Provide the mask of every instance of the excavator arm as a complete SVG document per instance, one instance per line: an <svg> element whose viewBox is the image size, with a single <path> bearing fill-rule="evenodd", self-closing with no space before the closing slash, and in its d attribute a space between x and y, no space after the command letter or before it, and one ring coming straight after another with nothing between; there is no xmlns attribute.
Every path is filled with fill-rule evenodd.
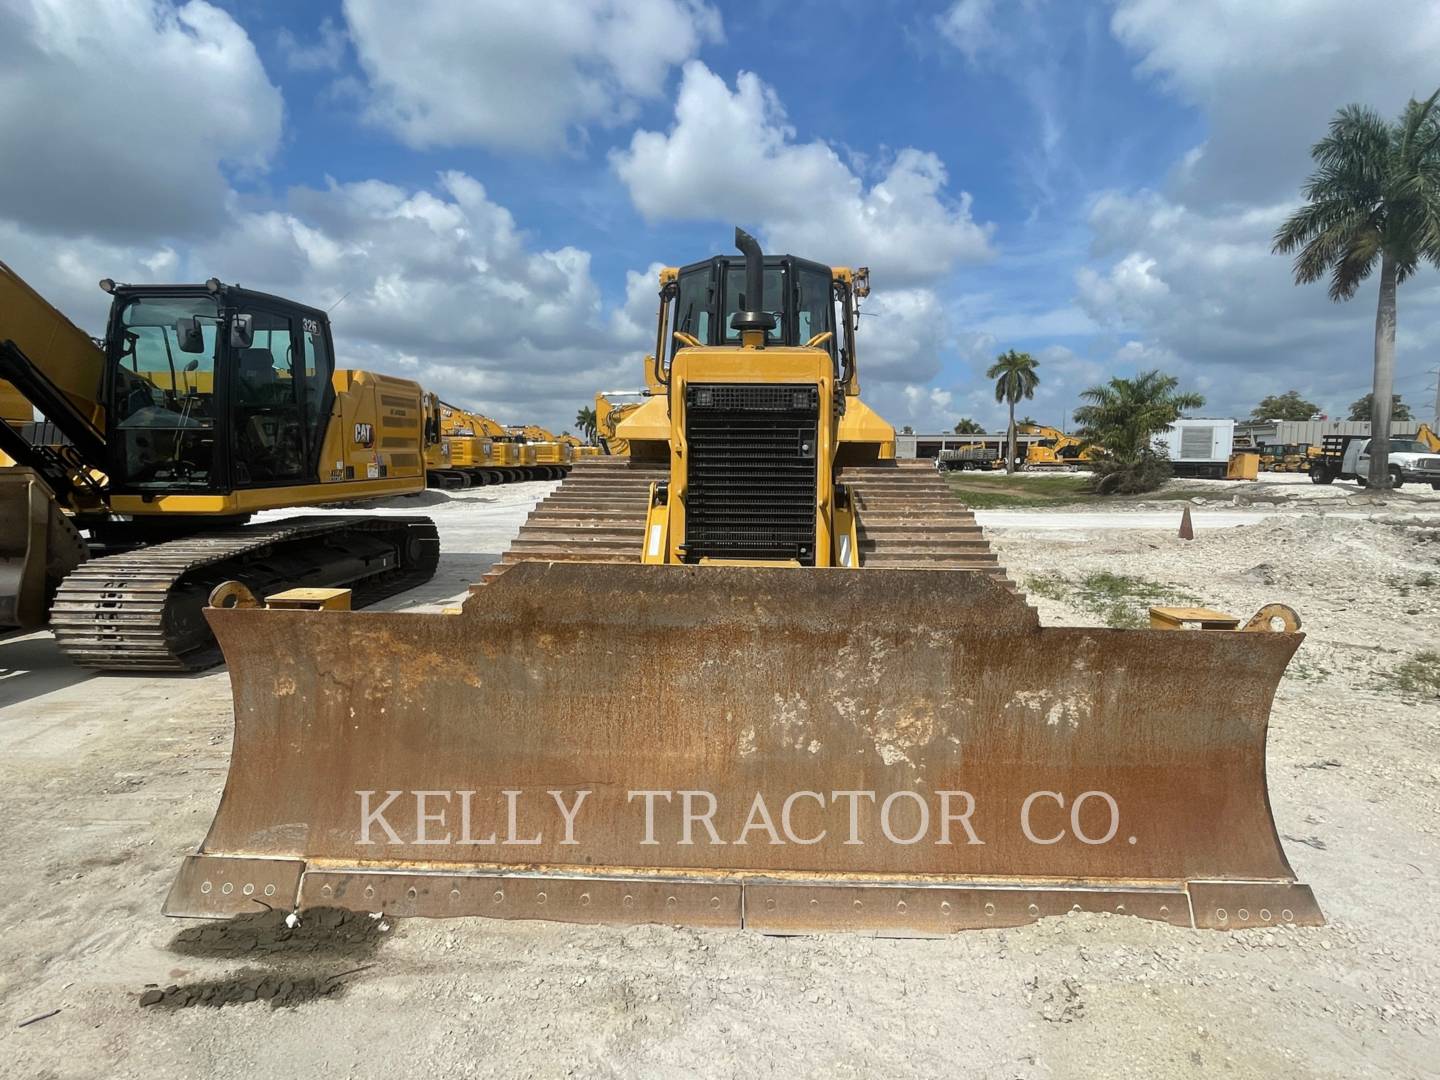
<svg viewBox="0 0 1440 1080"><path fill-rule="evenodd" d="M87 547L69 512L103 505L102 470L107 462L100 391L104 370L104 352L8 266L0 262L0 627L32 628L44 624L50 599L61 578L86 558ZM37 411L48 423L35 423Z"/></svg>

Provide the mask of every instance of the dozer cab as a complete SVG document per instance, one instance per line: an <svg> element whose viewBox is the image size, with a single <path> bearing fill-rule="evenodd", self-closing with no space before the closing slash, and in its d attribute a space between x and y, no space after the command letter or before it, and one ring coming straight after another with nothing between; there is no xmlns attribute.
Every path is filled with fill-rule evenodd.
<svg viewBox="0 0 1440 1080"><path fill-rule="evenodd" d="M231 668L236 724L229 774L209 836L180 870L165 907L174 916L217 917L269 908L337 907L406 916L467 916L748 927L775 934L832 929L920 935L1021 923L1074 910L1128 913L1184 926L1223 928L1321 922L1313 896L1293 875L1271 819L1264 770L1271 696L1301 637L1294 613L1276 604L1245 624L1214 611L1168 611L1148 630L1044 626L997 562L974 518L931 467L894 460L894 430L860 401L855 329L869 274L763 252L737 229L742 254L662 271L655 354L646 360L650 396L617 426L631 453L585 461L534 511L500 564L448 615L276 610L253 598L206 611Z"/></svg>

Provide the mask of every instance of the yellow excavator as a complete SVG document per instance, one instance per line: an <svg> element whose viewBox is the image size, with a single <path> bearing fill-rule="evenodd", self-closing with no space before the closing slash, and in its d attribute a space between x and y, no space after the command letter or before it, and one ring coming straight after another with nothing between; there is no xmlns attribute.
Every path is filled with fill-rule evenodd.
<svg viewBox="0 0 1440 1080"><path fill-rule="evenodd" d="M603 391L596 394L595 403L597 441L602 455L629 456L629 441L619 436L618 425L641 405L648 391Z"/></svg>
<svg viewBox="0 0 1440 1080"><path fill-rule="evenodd" d="M204 284L131 286L100 282L112 298L105 341L96 345L12 271L0 263L0 627L33 628L48 622L63 653L82 666L111 670L194 670L219 662L219 650L201 612L216 585L234 580L263 595L318 589L363 606L428 580L438 562L437 532L428 517L313 514L247 526L250 515L266 510L372 499L424 490L426 454L440 436L431 398L410 380L335 367L329 321L323 311L212 279Z"/></svg>
<svg viewBox="0 0 1440 1080"><path fill-rule="evenodd" d="M508 428L509 435L534 456L526 462L535 466L539 479L562 479L567 474L574 459L572 447L548 430L538 425L513 425Z"/></svg>
<svg viewBox="0 0 1440 1080"><path fill-rule="evenodd" d="M507 428L486 415L441 402L441 430L448 453L446 471L461 474L458 478L439 471L432 479L432 486L461 487L471 484L492 484L522 480L560 480L564 474L563 464L551 464L551 460L569 462L568 452L552 447L545 447L546 462L539 461L540 442L531 442L526 431L543 432L541 428Z"/></svg>
<svg viewBox="0 0 1440 1080"><path fill-rule="evenodd" d="M222 917L261 909L335 908L395 914L746 927L775 934L837 929L920 935L1017 924L1074 910L1123 912L1192 928L1321 923L1311 890L1295 880L1270 815L1265 774L1266 729L1273 691L1302 637L1293 611L1273 604L1248 622L1200 609L1155 609L1153 630L1046 627L1002 570L971 513L926 463L894 460L894 429L860 400L855 329L869 273L764 253L738 229L739 252L661 271L655 354L646 360L650 395L617 426L631 453L583 461L533 512L498 568L447 614L275 610L256 597L206 611L230 666L236 720L228 780L201 851L184 862L165 905L171 916Z"/></svg>
<svg viewBox="0 0 1440 1080"><path fill-rule="evenodd" d="M1090 446L1082 439L1046 425L1021 423L1017 427L1017 433L1038 437L1025 451L1024 468L1032 470L1057 469L1074 469L1090 461L1093 455Z"/></svg>
<svg viewBox="0 0 1440 1080"><path fill-rule="evenodd" d="M569 448L570 460L574 461L585 458L599 456L602 452L599 447L588 443L567 431L558 437L560 442Z"/></svg>
<svg viewBox="0 0 1440 1080"><path fill-rule="evenodd" d="M1440 453L1440 437L1427 423L1422 423L1413 439L1429 452Z"/></svg>

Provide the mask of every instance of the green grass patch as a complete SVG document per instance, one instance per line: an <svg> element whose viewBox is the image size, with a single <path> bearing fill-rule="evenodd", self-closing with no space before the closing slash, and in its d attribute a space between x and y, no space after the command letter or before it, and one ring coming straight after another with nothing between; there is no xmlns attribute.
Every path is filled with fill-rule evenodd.
<svg viewBox="0 0 1440 1080"><path fill-rule="evenodd" d="M944 474L953 491L973 509L1024 508L1081 504L1112 505L1144 501L1168 501L1188 499L1198 494L1217 495L1213 490L1177 484L1168 489L1137 496L1101 496L1088 491L1089 477L1085 474L1072 474L1008 476L1003 473L952 472Z"/></svg>
<svg viewBox="0 0 1440 1080"><path fill-rule="evenodd" d="M1440 699L1440 653L1426 650L1418 653L1403 661L1392 670L1381 675L1380 684L1382 688L1392 690L1410 698Z"/></svg>
<svg viewBox="0 0 1440 1080"><path fill-rule="evenodd" d="M1070 602L1112 628L1142 628L1149 625L1148 609L1152 606L1190 606L1200 603L1197 599L1184 593L1175 586L1134 577L1106 572L1094 572L1074 581L1061 575L1029 576L1024 583L1027 592L1053 600Z"/></svg>

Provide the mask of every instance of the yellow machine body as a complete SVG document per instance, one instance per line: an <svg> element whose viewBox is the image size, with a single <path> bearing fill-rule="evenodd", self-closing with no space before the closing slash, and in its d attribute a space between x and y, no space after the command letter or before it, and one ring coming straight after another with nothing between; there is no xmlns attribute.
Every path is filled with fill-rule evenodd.
<svg viewBox="0 0 1440 1080"><path fill-rule="evenodd" d="M1035 424L1018 424L1017 433L1039 437L1025 451L1025 467L1030 468L1044 468L1069 467L1089 462L1093 457L1093 451L1083 439L1050 426ZM999 464L1003 467L1003 459Z"/></svg>
<svg viewBox="0 0 1440 1080"><path fill-rule="evenodd" d="M973 516L932 468L893 460L894 429L859 403L854 334L868 276L787 256L767 258L737 229L744 262L725 256L662 273L656 352L647 362L648 398L616 426L631 454L583 461L531 514L512 547L454 614L208 608L228 663L236 711L230 771L210 833L178 873L165 907L172 916L219 917L269 907L335 907L408 916L668 923L787 933L844 930L920 935L1017 924L1074 910L1121 912L1187 927L1235 928L1323 921L1309 888L1295 881L1270 814L1265 775L1266 730L1273 693L1302 636L1289 609L1267 609L1245 625L1218 612L1161 611L1155 629L1046 627L996 562ZM832 292L844 324L815 329Z"/></svg>
<svg viewBox="0 0 1440 1080"><path fill-rule="evenodd" d="M644 398L641 391L628 392L598 392L595 397L596 434L600 453L615 456L627 456L629 452L628 440L618 436L618 424L641 407ZM617 401L620 396L631 400Z"/></svg>
<svg viewBox="0 0 1440 1080"><path fill-rule="evenodd" d="M62 651L78 664L106 669L193 670L215 663L219 652L200 614L213 576L236 577L277 592L289 585L352 587L365 604L429 578L439 553L433 524L422 518L307 517L246 528L247 518L259 511L362 500L421 491L429 458L439 450L438 401L411 380L336 367L326 313L279 297L221 284L132 286L100 282L113 299L103 347L74 326L7 267L0 270L0 513L0 625L29 627L48 621Z"/></svg>
<svg viewBox="0 0 1440 1080"><path fill-rule="evenodd" d="M1228 459L1225 479L1234 480L1248 480L1253 481L1258 478L1260 455L1253 450L1239 450L1232 453Z"/></svg>
<svg viewBox="0 0 1440 1080"><path fill-rule="evenodd" d="M335 395L330 421L325 425L319 470L304 484L238 490L223 494L111 495L110 502L113 512L137 516L173 514L227 516L268 510L411 493L425 488L424 400L422 387L414 381L368 372L338 369L332 377Z"/></svg>
<svg viewBox="0 0 1440 1080"><path fill-rule="evenodd" d="M46 372L51 381L95 427L104 427L104 410L98 396L105 363L104 351L90 337L55 308L9 267L0 261L0 338L14 341L28 356L45 357ZM28 400L9 383L0 378L0 418L19 423L30 422L33 410Z"/></svg>

